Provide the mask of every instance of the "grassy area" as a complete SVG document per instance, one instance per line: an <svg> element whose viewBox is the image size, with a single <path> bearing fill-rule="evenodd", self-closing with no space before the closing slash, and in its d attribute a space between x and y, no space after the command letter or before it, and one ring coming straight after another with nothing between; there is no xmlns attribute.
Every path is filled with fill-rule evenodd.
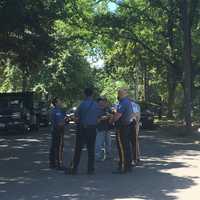
<svg viewBox="0 0 200 200"><path fill-rule="evenodd" d="M188 138L200 141L200 125L199 121L196 121L192 123L192 132L187 132L184 125L184 121L183 120L169 119L165 118L167 117L163 117L161 120L157 119L155 119L155 123L157 126L158 127L156 132L159 134L160 134L171 137L179 137Z"/></svg>

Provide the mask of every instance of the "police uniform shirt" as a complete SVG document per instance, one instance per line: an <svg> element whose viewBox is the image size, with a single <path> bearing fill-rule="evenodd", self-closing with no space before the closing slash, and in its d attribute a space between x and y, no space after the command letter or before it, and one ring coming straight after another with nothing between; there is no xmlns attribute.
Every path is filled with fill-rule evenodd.
<svg viewBox="0 0 200 200"><path fill-rule="evenodd" d="M65 117L64 113L60 108L56 107L54 107L51 112L51 115L52 127L55 128L57 127L59 123L64 123L64 117Z"/></svg>
<svg viewBox="0 0 200 200"><path fill-rule="evenodd" d="M140 106L136 103L133 101L131 101L132 107L133 112L136 113L140 113Z"/></svg>
<svg viewBox="0 0 200 200"><path fill-rule="evenodd" d="M132 105L131 101L127 98L122 98L124 99L121 99L118 105L117 112L122 114L122 116L120 118L118 123L121 125L128 125L132 122L133 118L132 115L133 111L132 109Z"/></svg>
<svg viewBox="0 0 200 200"><path fill-rule="evenodd" d="M87 125L96 126L97 124L97 120L100 115L100 109L97 103L91 98L88 98L83 101L82 102L78 108L76 113L76 117L78 117L81 125Z"/></svg>

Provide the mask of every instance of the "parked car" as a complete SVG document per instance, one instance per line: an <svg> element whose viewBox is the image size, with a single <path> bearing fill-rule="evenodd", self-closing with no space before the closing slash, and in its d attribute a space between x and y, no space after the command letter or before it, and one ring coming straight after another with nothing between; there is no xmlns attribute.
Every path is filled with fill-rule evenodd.
<svg viewBox="0 0 200 200"><path fill-rule="evenodd" d="M141 101L143 102L136 102L140 105L141 111L141 117L140 124L141 122L141 127L145 129L151 129L155 127L154 121L154 117L157 113L159 109L159 105L149 102Z"/></svg>
<svg viewBox="0 0 200 200"><path fill-rule="evenodd" d="M34 110L37 116L38 120L39 126L42 126L47 127L48 126L50 122L49 111L49 107L47 103L43 101L38 101L40 102L35 102L34 105Z"/></svg>
<svg viewBox="0 0 200 200"><path fill-rule="evenodd" d="M72 107L74 108L69 109L66 113L65 117L66 121L70 122L74 122L75 118L75 113L77 109L77 107Z"/></svg>
<svg viewBox="0 0 200 200"><path fill-rule="evenodd" d="M28 133L31 130L35 129L37 130L39 126L38 125L38 121L33 109L33 93L31 92L28 92L24 93L0 93L0 131L7 132L9 133L12 132Z"/></svg>

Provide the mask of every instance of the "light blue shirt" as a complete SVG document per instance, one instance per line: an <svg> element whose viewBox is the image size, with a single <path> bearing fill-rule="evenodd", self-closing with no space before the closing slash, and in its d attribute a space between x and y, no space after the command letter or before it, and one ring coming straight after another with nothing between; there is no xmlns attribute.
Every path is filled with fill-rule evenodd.
<svg viewBox="0 0 200 200"><path fill-rule="evenodd" d="M83 101L82 102L79 106L76 112L76 116L79 118L80 124L85 125L97 125L97 120L101 113L100 111L101 111L97 103L91 98L88 98Z"/></svg>
<svg viewBox="0 0 200 200"><path fill-rule="evenodd" d="M139 104L138 104L133 101L131 101L132 107L132 109L134 113L138 113L139 112L140 114L140 108Z"/></svg>

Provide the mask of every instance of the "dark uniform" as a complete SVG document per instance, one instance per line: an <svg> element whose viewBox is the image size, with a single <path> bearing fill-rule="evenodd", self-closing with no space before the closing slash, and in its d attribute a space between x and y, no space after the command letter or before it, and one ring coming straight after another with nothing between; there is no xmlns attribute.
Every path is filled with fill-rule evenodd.
<svg viewBox="0 0 200 200"><path fill-rule="evenodd" d="M121 99L118 105L117 112L122 114L122 115L115 125L117 125L116 138L119 155L120 160L119 165L119 172L120 170L123 174L124 173L128 171L131 170L131 164L132 160L131 151L131 146L130 139L131 141L132 132L134 124L133 119L133 111L131 102L128 98L124 97L126 98Z"/></svg>
<svg viewBox="0 0 200 200"><path fill-rule="evenodd" d="M77 131L75 149L74 157L72 163L70 167L71 173L76 173L80 160L81 152L85 144L87 146L88 156L88 174L93 173L95 169L94 165L95 157L95 149L96 131L97 119L99 115L100 110L96 102L91 99L93 98L88 98L82 102L78 108L76 113L76 117L78 118L79 123L77 126Z"/></svg>
<svg viewBox="0 0 200 200"><path fill-rule="evenodd" d="M52 138L50 150L50 159L49 157L50 163L50 167L55 168L59 168L63 167L63 156L64 138L64 113L60 108L56 107L54 107L51 112L52 128L51 135L52 133Z"/></svg>

